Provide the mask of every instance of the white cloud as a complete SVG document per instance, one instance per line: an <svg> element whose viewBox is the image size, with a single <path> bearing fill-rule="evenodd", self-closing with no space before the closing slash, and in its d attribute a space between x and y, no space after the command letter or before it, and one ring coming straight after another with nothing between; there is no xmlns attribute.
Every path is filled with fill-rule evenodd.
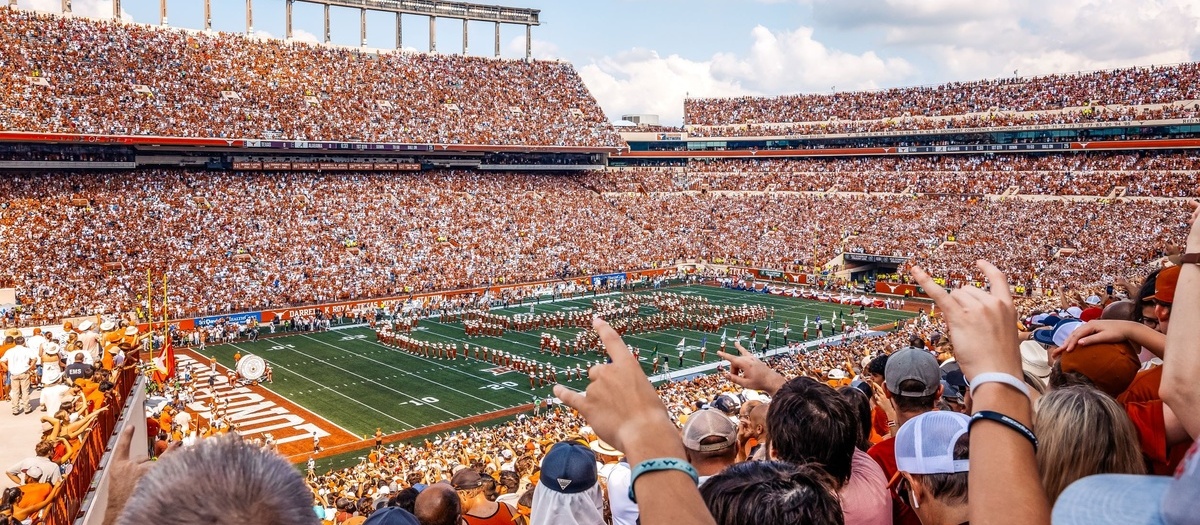
<svg viewBox="0 0 1200 525"><path fill-rule="evenodd" d="M579 72L593 96L597 98L611 120L619 119L622 114L643 113L658 114L664 124L678 124L682 122L683 101L686 96L734 96L748 93L745 88L731 80L718 80L713 74L710 62L697 62L674 55L662 57L653 51L636 49L611 57L607 57L597 62L579 67Z"/></svg>
<svg viewBox="0 0 1200 525"><path fill-rule="evenodd" d="M885 83L900 81L912 74L913 67L903 59L885 59L872 52L855 54L832 49L813 38L813 28L803 27L790 31L774 32L759 25L750 32L752 43L748 54L719 53L704 61L691 60L675 55L664 57L653 51L634 49L581 67L580 72L588 86L613 120L627 113L657 113L665 124L681 124L685 94L694 97L718 97L824 91L835 85L840 89L871 89Z"/></svg>
<svg viewBox="0 0 1200 525"><path fill-rule="evenodd" d="M925 56L931 63L922 76L928 83L1009 75L1014 69L1025 75L1183 62L1194 59L1200 47L1200 4L1192 0L1145 0L1136 2L1113 0L1007 0L1003 2L963 2L955 0L810 0L815 20L832 28L884 35L878 43L898 55Z"/></svg>
<svg viewBox="0 0 1200 525"><path fill-rule="evenodd" d="M558 46L550 42L532 38L530 49L533 58L541 60L552 60L561 58ZM509 40L506 49L512 56L517 56L524 57L526 50L526 40L524 35L519 35Z"/></svg>
<svg viewBox="0 0 1200 525"><path fill-rule="evenodd" d="M306 30L294 28L292 35L292 41L315 43L320 43L321 39L316 35Z"/></svg>

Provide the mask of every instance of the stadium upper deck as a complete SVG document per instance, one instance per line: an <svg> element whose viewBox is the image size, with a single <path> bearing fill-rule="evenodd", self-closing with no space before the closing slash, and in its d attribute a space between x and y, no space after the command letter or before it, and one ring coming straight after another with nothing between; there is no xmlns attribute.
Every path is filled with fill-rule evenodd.
<svg viewBox="0 0 1200 525"><path fill-rule="evenodd" d="M1146 119L1190 118L1195 116L1195 103L1178 104L1198 98L1194 81L1200 73L1200 63L1186 63L1169 66L1146 67L1024 78L1011 78L881 90L760 97L690 99L685 101L685 123L694 126L719 126L716 130L692 129L692 133L730 136L756 134L747 124L782 123L791 124L777 129L786 134L808 134L985 127Z"/></svg>
<svg viewBox="0 0 1200 525"><path fill-rule="evenodd" d="M0 10L0 31L7 36L0 42L0 130L96 134L453 144L614 147L622 142L570 63L527 61L398 52L375 54L274 40L248 39L242 35L198 33L5 9Z"/></svg>

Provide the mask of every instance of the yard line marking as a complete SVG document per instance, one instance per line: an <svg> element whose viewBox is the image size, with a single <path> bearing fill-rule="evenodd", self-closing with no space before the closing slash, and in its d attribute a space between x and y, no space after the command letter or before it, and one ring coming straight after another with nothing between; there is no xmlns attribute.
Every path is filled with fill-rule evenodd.
<svg viewBox="0 0 1200 525"><path fill-rule="evenodd" d="M420 402L420 399L401 391L390 387L382 383L374 382L375 385L394 392L408 398L409 400ZM329 363L325 363L330 367L335 368L351 375L367 380L370 380L362 375ZM422 406L429 406L458 418L462 417L435 404L426 404L422 402ZM300 353L316 360L320 359L306 354L296 348L295 352ZM321 341L313 339L316 341L321 342Z"/></svg>
<svg viewBox="0 0 1200 525"><path fill-rule="evenodd" d="M384 366L408 375L453 391L499 408L509 408L505 406L471 394L422 376L416 374L412 374L402 369L387 363L372 358L360 357L363 359L377 363ZM315 338L304 335L304 337L333 348L339 351L349 353L350 351L340 347ZM440 368L458 371L456 368L438 365ZM458 418L463 417L443 409L442 410ZM353 374L365 380L370 379L357 374ZM369 341L369 339L363 339L362 341ZM411 399L418 400L415 397Z"/></svg>
<svg viewBox="0 0 1200 525"><path fill-rule="evenodd" d="M323 389L328 390L348 399L382 415L407 426L411 429L417 428L409 423L377 409L343 393L335 389L322 384L314 380L292 370L278 363L274 363L272 368L278 368L307 380L317 385L319 390ZM353 436L358 436L354 433L330 421L331 424ZM287 399L282 393L274 392L278 395ZM235 344L229 342L229 345L239 349ZM310 412L317 413L309 409ZM275 391L268 388L268 390Z"/></svg>

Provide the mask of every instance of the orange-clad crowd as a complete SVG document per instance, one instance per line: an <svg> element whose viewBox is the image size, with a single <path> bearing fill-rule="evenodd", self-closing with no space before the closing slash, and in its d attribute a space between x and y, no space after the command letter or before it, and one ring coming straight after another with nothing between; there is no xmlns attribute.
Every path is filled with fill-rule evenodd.
<svg viewBox="0 0 1200 525"><path fill-rule="evenodd" d="M1200 167L1200 156L1193 152L1143 152L1063 153L1032 155L1005 154L850 157L808 157L804 158L692 160L684 167L656 168L626 168L593 173L588 185L602 192L668 191L691 190L754 191L765 190L784 191L901 193L1000 194L1015 186L1020 194L1037 195L1107 196L1114 188L1125 187L1125 196L1186 197L1197 195L1195 170Z"/></svg>
<svg viewBox="0 0 1200 525"><path fill-rule="evenodd" d="M93 134L454 144L502 144L616 147L621 141L571 64L557 61L532 61L396 52L378 54L222 33L211 34L0 9L0 32L8 36L0 42L0 130Z"/></svg>
<svg viewBox="0 0 1200 525"><path fill-rule="evenodd" d="M836 193L694 194L667 185L652 193L596 193L595 184L617 186L629 173L592 175L492 174L446 171L402 177L377 173L323 174L311 173L267 174L169 170L143 170L118 173L50 173L15 175L0 180L6 210L0 286L16 288L20 304L3 322L18 325L49 323L85 314L131 312L144 305L145 271L166 272L171 283L171 316L181 317L442 290L654 267L680 259L701 259L811 272L846 251L910 257L948 280L963 279L964 262L981 257L999 261L1012 278L1031 289L1109 281L1128 275L1178 242L1180 201L1150 201L980 198L951 184L935 195L869 195ZM715 173L742 171L762 175L746 179L745 189L767 189L776 169L793 161L765 161L766 167L735 161L697 166ZM1096 182L1088 193L1107 194L1108 183Z"/></svg>
<svg viewBox="0 0 1200 525"><path fill-rule="evenodd" d="M1164 66L1140 67L1089 72L949 83L934 86L906 87L872 91L855 91L763 97L689 99L685 101L685 124L702 126L723 126L711 132L717 135L756 123L811 123L803 126L784 126L786 133L838 133L867 131L954 128L1194 117L1197 109L1194 105L1174 103L1196 100L1198 93L1194 80L1200 77L1200 62ZM1122 106L1139 106L1169 104L1168 108L1134 109ZM1020 112L1047 112L1042 114L1012 115ZM955 119L930 119L922 117L951 117ZM1077 108L1067 112L1056 111L1065 108Z"/></svg>

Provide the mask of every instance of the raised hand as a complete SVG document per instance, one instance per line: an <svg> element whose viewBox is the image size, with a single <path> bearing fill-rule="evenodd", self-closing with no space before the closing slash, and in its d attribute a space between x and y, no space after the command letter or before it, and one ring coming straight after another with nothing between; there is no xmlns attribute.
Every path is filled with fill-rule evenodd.
<svg viewBox="0 0 1200 525"><path fill-rule="evenodd" d="M735 342L735 347L740 355L732 355L721 351L717 352L718 356L730 363L730 370L723 373L726 379L744 388L764 391L773 396L782 386L787 381L784 377L769 367L746 349L739 343Z"/></svg>
<svg viewBox="0 0 1200 525"><path fill-rule="evenodd" d="M988 291L970 286L964 286L949 292L934 282L931 276L920 267L914 267L911 272L914 279L936 303L951 331L955 357L968 381L978 374L988 372L1003 372L1019 378L1022 374L1021 362L1017 338L1016 314L1006 276L988 261L978 260L976 264L991 285Z"/></svg>

